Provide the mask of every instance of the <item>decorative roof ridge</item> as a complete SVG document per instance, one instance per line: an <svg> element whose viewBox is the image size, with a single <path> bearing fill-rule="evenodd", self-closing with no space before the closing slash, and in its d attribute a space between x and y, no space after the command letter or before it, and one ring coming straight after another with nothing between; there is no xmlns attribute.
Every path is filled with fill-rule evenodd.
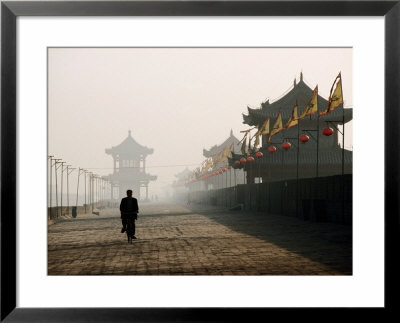
<svg viewBox="0 0 400 323"><path fill-rule="evenodd" d="M208 149L203 148L203 156L207 157L207 158L220 152L221 149L226 147L229 142L231 142L234 144L235 142L239 142L239 139L234 136L232 131L231 130L231 135L223 142L221 144L212 146L211 148L207 150ZM214 151L216 152L213 152ZM211 153L212 152L214 153Z"/></svg>
<svg viewBox="0 0 400 323"><path fill-rule="evenodd" d="M289 95L293 92L302 88L306 89L312 92L314 90L307 84L306 84L303 78L303 74L301 71L299 82L294 81L293 86L286 91L271 102L269 98L265 100L265 101L261 103L259 108L250 108L248 105L247 108L248 112L253 111L264 111L270 107L276 105L277 102ZM322 99L323 97L319 95ZM244 113L242 113L245 117Z"/></svg>
<svg viewBox="0 0 400 323"><path fill-rule="evenodd" d="M128 136L119 144L115 146L112 146L112 148L106 149L106 153L110 153L114 150L117 150L124 146L128 144L131 145L133 144L134 145L141 150L146 152L149 154L150 154L154 151L153 149L146 146L144 146L140 144L132 137L131 130L128 131Z"/></svg>

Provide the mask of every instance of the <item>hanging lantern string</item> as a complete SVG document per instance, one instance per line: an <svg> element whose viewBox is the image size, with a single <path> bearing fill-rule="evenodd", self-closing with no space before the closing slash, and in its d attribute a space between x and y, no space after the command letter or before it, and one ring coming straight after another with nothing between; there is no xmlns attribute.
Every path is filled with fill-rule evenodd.
<svg viewBox="0 0 400 323"><path fill-rule="evenodd" d="M297 147L296 142L292 142L294 143L287 141L290 140L296 140L299 138L295 137L286 137L282 139L285 140L281 143L284 144L286 142L287 142L291 145L294 145L294 147Z"/></svg>
<svg viewBox="0 0 400 323"><path fill-rule="evenodd" d="M343 135L342 131L340 131L340 129L333 123L336 122L342 122L342 120L338 121L325 121L326 123L331 125L333 127L342 135Z"/></svg>
<svg viewBox="0 0 400 323"><path fill-rule="evenodd" d="M304 132L308 133L311 137L313 140L317 141L317 139L312 135L313 134L309 132L314 131L318 131L316 130L312 129L314 130L301 130Z"/></svg>

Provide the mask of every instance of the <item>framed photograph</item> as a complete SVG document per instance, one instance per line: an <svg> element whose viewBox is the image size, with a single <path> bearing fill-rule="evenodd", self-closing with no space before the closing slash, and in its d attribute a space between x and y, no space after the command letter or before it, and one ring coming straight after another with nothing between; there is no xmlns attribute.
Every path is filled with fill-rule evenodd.
<svg viewBox="0 0 400 323"><path fill-rule="evenodd" d="M1 5L1 186L1 320L7 322L49 321L54 322L142 322L196 321L231 322L287 310L301 316L301 309L375 309L369 314L382 316L396 311L396 293L399 287L396 269L399 241L398 144L400 4L394 1L3 1ZM235 217L224 217L227 211L236 213ZM281 222L268 220L277 215Z"/></svg>

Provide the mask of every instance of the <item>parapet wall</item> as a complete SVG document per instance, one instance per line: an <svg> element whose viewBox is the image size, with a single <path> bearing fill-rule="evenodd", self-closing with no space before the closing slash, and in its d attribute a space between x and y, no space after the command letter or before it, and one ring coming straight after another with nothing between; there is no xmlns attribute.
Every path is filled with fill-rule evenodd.
<svg viewBox="0 0 400 323"><path fill-rule="evenodd" d="M352 175L339 175L333 176L294 180L280 181L267 183L239 185L217 190L190 192L190 199L192 203L197 203L214 205L227 207L229 208L241 205L244 210L253 211L264 211L271 214L294 216L306 220L321 222L330 222L346 224L352 224Z"/></svg>

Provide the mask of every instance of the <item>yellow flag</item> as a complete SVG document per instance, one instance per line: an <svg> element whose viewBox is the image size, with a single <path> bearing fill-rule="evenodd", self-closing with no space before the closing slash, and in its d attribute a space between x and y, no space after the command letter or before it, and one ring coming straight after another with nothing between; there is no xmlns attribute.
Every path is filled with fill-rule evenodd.
<svg viewBox="0 0 400 323"><path fill-rule="evenodd" d="M232 147L233 147L233 143L230 144L232 145L226 146L224 156L225 154L226 160L227 162L228 157L231 157Z"/></svg>
<svg viewBox="0 0 400 323"><path fill-rule="evenodd" d="M222 150L218 153L218 163L221 162L225 161L224 160L224 156L225 158L224 153L224 149Z"/></svg>
<svg viewBox="0 0 400 323"><path fill-rule="evenodd" d="M254 148L257 148L259 145L259 140L260 136L256 134L256 140L255 138Z"/></svg>
<svg viewBox="0 0 400 323"><path fill-rule="evenodd" d="M258 130L251 139L252 139L255 137L254 149L255 148L259 145L260 137L261 135L265 135L270 133L270 117L268 117L261 126L261 127L258 128Z"/></svg>
<svg viewBox="0 0 400 323"><path fill-rule="evenodd" d="M259 130L259 134L261 135L265 135L270 133L270 117L268 117L263 124Z"/></svg>
<svg viewBox="0 0 400 323"><path fill-rule="evenodd" d="M283 126L281 114L281 110L280 112L279 110L277 118L271 130L270 135L268 141L269 143L272 137L272 136L281 131L284 129Z"/></svg>
<svg viewBox="0 0 400 323"><path fill-rule="evenodd" d="M206 167L206 171L209 171L212 167L213 165L212 158L208 158L207 160Z"/></svg>
<svg viewBox="0 0 400 323"><path fill-rule="evenodd" d="M222 157L221 162L225 162L227 161L229 156L230 156L231 150L231 146L233 145L228 146L224 147L224 148L222 152Z"/></svg>
<svg viewBox="0 0 400 323"><path fill-rule="evenodd" d="M308 104L307 104L302 113L297 119L302 119L307 116L316 113L318 110L318 87L317 85L312 94L312 98Z"/></svg>
<svg viewBox="0 0 400 323"><path fill-rule="evenodd" d="M243 142L241 147L241 151L244 156L246 149L246 144L247 134L248 134L247 132L242 140Z"/></svg>
<svg viewBox="0 0 400 323"><path fill-rule="evenodd" d="M288 129L294 126L298 125L298 111L297 102L296 104L293 108L292 113L285 125L285 129Z"/></svg>
<svg viewBox="0 0 400 323"><path fill-rule="evenodd" d="M252 138L250 137L249 136L249 141L247 155L250 155L252 152L251 142Z"/></svg>
<svg viewBox="0 0 400 323"><path fill-rule="evenodd" d="M320 113L320 116L330 113L332 111L337 107L343 103L342 83L341 78L341 73L339 73L334 82L331 88L330 95L328 100L328 104L327 109L323 112ZM335 84L336 82L336 87L332 95L332 92L333 88Z"/></svg>

